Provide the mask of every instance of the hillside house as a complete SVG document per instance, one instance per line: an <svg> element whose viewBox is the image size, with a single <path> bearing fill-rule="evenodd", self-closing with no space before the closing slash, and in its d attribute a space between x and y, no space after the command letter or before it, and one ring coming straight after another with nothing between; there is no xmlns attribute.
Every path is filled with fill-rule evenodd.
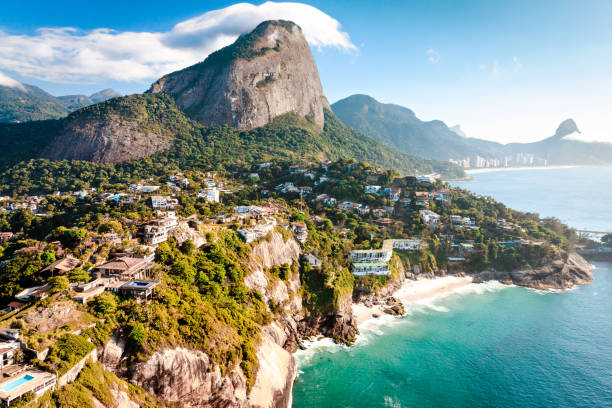
<svg viewBox="0 0 612 408"><path fill-rule="evenodd" d="M150 276L152 265L148 260L142 257L133 257L123 256L109 260L95 268L94 271L104 277L115 277L123 281L138 279L144 279Z"/></svg>
<svg viewBox="0 0 612 408"><path fill-rule="evenodd" d="M173 210L178 204L178 200L175 198L164 196L151 196L151 205L154 210Z"/></svg>
<svg viewBox="0 0 612 408"><path fill-rule="evenodd" d="M28 393L34 393L37 397L49 390L54 390L56 385L57 379L55 374L35 369L29 369L22 372L20 371L13 376L3 380L0 384L0 406L5 407L10 407L12 402Z"/></svg>
<svg viewBox="0 0 612 408"><path fill-rule="evenodd" d="M118 293L125 297L129 296L137 299L141 299L146 301L151 299L154 294L155 287L159 285L159 281L131 281L124 284L118 288Z"/></svg>
<svg viewBox="0 0 612 408"><path fill-rule="evenodd" d="M204 198L208 203L213 202L217 203L220 202L220 196L219 191L216 187L212 187L201 191L198 195L199 198Z"/></svg>
<svg viewBox="0 0 612 408"><path fill-rule="evenodd" d="M48 292L51 288L51 285L47 283L47 284L40 286L33 287L25 289L14 296L18 301L27 302L42 300L48 296Z"/></svg>
<svg viewBox="0 0 612 408"><path fill-rule="evenodd" d="M301 222L292 222L291 225L291 229L295 235L296 239L300 242L304 242L306 241L308 236L307 227L305 223Z"/></svg>
<svg viewBox="0 0 612 408"><path fill-rule="evenodd" d="M419 213L424 224L429 225L427 226L433 227L437 226L441 217L440 215L430 210L420 210Z"/></svg>
<svg viewBox="0 0 612 408"><path fill-rule="evenodd" d="M49 272L53 275L65 274L69 271L73 270L81 264L80 260L77 259L71 256L66 256L68 257L63 258L52 263L40 271L43 272Z"/></svg>

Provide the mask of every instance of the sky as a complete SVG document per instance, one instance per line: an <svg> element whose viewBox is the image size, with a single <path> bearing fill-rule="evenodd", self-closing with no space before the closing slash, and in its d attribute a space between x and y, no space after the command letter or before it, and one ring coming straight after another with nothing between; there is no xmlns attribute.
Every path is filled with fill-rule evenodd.
<svg viewBox="0 0 612 408"><path fill-rule="evenodd" d="M367 94L382 102L410 107L421 120L441 119L449 126L458 124L468 136L503 142L528 142L551 136L563 120L573 117L582 133L578 139L612 141L612 49L612 1L525 0L447 1L438 0L406 1L327 0L298 3L209 1L107 0L101 2L30 0L26 2L4 2L0 7L0 84L16 86L15 81L36 85L55 95L92 93L109 86L124 94L142 92L160 76L202 60L211 52L234 41L238 34L251 30L261 20L282 18L294 20L301 26L313 52L327 97L332 103L355 93Z"/></svg>

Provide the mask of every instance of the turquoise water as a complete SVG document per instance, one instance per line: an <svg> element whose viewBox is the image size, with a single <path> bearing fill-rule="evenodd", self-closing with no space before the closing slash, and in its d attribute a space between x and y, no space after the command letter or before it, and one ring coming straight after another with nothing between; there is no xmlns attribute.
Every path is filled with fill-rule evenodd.
<svg viewBox="0 0 612 408"><path fill-rule="evenodd" d="M455 182L450 184L470 190L478 194L490 196L512 208L523 211L538 212L542 217L554 216L571 226L578 229L612 231L612 167L586 167L584 168L517 170L472 174L474 181L464 182Z"/></svg>
<svg viewBox="0 0 612 408"><path fill-rule="evenodd" d="M34 377L30 375L26 375L18 379L5 384L1 387L1 391L8 392L14 389L19 386L24 384L33 379L34 379Z"/></svg>
<svg viewBox="0 0 612 408"><path fill-rule="evenodd" d="M349 348L337 346L309 350L298 355L300 374L294 386L294 407L574 407L612 407L612 263L597 263L593 283L559 293L545 293L493 283L467 286L462 292L426 305L412 306L408 315L392 321L378 330L365 332L356 346ZM475 182L464 186L478 193L490 195L514 207L561 218L575 227L605 229L612 228L612 169L563 169L540 171L521 171L475 174Z"/></svg>

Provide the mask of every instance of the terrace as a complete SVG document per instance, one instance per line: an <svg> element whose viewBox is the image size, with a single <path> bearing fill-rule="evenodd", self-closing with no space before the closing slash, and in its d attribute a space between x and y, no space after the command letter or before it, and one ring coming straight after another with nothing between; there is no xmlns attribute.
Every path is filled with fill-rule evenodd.
<svg viewBox="0 0 612 408"><path fill-rule="evenodd" d="M30 391L38 396L50 389L54 389L56 384L56 376L50 373L38 370L30 369L18 375L8 379L0 384L0 402L2 407L10 407L11 403Z"/></svg>

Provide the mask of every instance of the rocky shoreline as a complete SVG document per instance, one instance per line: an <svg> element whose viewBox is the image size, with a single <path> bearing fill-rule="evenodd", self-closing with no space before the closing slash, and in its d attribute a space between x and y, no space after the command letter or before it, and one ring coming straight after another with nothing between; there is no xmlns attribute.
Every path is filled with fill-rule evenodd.
<svg viewBox="0 0 612 408"><path fill-rule="evenodd" d="M125 342L117 332L101 351L101 361L107 368L163 399L189 407L290 408L292 401L292 390L297 371L297 363L293 353L303 338L327 337L350 344L366 321L386 315L403 315L408 304L448 295L465 285L493 280L536 289L565 289L591 281L593 266L576 253L566 254L559 250L552 262L539 268L503 272L488 270L468 276L462 274L447 276L446 269L423 275L417 266L405 271L400 262L396 266L399 273L383 287L374 292L356 286L353 296L342 299L338 311L327 316L310 316L302 307L299 275L295 274L288 282L270 279L265 270L271 266L297 261L301 250L293 239L285 241L280 234L274 232L270 240L263 241L253 248L253 255L249 265L251 273L245 280L247 286L258 289L266 301L272 300L282 308L276 320L262 329L257 353L259 366L255 382L249 391L245 377L239 367L224 371L202 351L179 347L157 351L145 361L126 369L121 365Z"/></svg>

